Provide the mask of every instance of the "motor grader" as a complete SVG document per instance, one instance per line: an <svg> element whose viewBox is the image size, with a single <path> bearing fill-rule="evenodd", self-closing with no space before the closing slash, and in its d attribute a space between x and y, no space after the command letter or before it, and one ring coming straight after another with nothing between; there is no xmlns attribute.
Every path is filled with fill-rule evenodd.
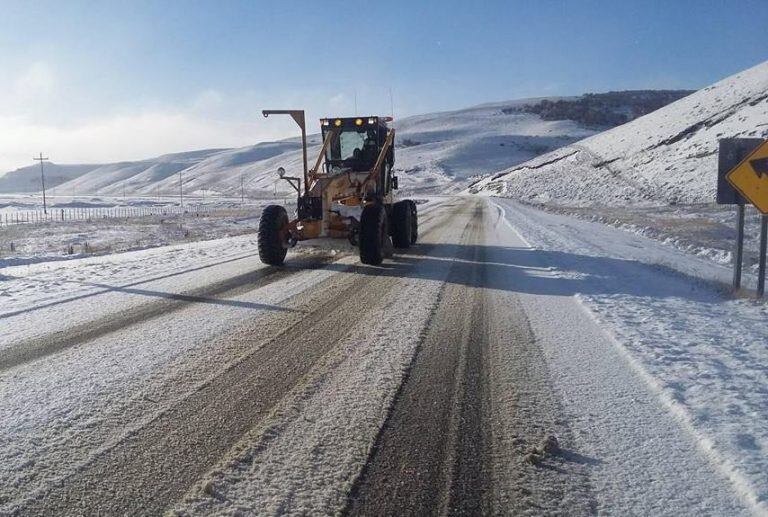
<svg viewBox="0 0 768 517"><path fill-rule="evenodd" d="M272 265L283 265L288 249L302 241L324 237L346 239L354 246L358 246L361 263L379 266L385 257L391 257L394 248L407 248L417 242L418 228L416 204L411 200L394 201L394 192L398 187L398 179L393 174L395 129L387 127L392 117L345 117L321 119L322 146L312 168L308 169L304 110L263 110L264 117L276 114L290 115L301 128L304 172L303 177L287 176L284 168L278 168L278 175L295 189L297 194L296 218L290 219L284 206L270 205L263 210L258 229L258 249L261 262Z"/></svg>

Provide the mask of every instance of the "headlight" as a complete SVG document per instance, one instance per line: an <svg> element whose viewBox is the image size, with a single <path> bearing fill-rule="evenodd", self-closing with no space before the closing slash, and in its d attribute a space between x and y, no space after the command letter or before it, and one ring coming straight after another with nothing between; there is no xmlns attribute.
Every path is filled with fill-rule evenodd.
<svg viewBox="0 0 768 517"><path fill-rule="evenodd" d="M336 119L334 123L334 124L336 127L340 127L342 124L342 120L340 119Z"/></svg>
<svg viewBox="0 0 768 517"><path fill-rule="evenodd" d="M355 125L358 126L362 126L363 122L364 121L360 118L359 118L355 120Z"/></svg>

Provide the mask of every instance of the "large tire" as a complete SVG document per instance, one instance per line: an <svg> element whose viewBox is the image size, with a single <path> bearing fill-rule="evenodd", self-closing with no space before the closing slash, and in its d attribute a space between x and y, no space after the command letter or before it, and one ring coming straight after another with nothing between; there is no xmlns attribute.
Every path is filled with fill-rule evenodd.
<svg viewBox="0 0 768 517"><path fill-rule="evenodd" d="M395 248L403 249L407 248L411 245L412 237L412 208L407 200L395 203L392 207L392 215L391 219L392 227L392 241Z"/></svg>
<svg viewBox="0 0 768 517"><path fill-rule="evenodd" d="M258 246L259 256L262 262L269 265L278 266L283 264L287 253L287 229L289 222L287 212L282 206L274 205L269 205L263 210L258 229Z"/></svg>
<svg viewBox="0 0 768 517"><path fill-rule="evenodd" d="M418 219L417 206L415 202L411 200L405 200L409 205L411 209L411 243L412 245L416 243L418 238Z"/></svg>
<svg viewBox="0 0 768 517"><path fill-rule="evenodd" d="M372 265L380 265L384 257L384 240L387 236L387 216L386 211L383 205L377 203L370 205L364 207L361 217L359 238L360 258L362 263Z"/></svg>

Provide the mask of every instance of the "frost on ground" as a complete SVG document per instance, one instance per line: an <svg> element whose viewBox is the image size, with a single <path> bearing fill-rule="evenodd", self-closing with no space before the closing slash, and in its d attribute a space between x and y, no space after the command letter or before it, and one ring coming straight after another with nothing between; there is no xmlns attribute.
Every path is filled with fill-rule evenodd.
<svg viewBox="0 0 768 517"><path fill-rule="evenodd" d="M48 487L61 481L205 384L253 346L253 338L268 340L287 327L282 319L278 329L264 322L270 314L290 314L297 325L305 314L304 310L285 313L284 303L357 262L356 256L342 258L329 268L295 269L278 281L223 298L201 297L170 312L161 311L138 323L10 368L3 362L5 352L30 341L65 335L72 327L123 315L131 308L221 282L269 269L258 261L254 237L250 235L108 255L4 268L3 287L12 291L8 301L0 307L0 401L5 413L0 421L0 514L12 514L26 499L42 497ZM321 242L318 248L290 252L289 263L300 253L327 252L331 243ZM232 329L239 329L246 320L248 340L232 339ZM402 320L411 317L412 307L402 303ZM389 347L378 344L377 353L391 353ZM409 290L415 296L425 289L420 285ZM348 343L349 348L359 348L356 338ZM376 370L362 375L376 377ZM334 423L346 426L344 419Z"/></svg>
<svg viewBox="0 0 768 517"><path fill-rule="evenodd" d="M701 449L724 473L744 497L763 512L768 498L768 349L768 305L750 300L728 298L725 291L699 278L727 277L731 271L708 260L686 254L651 240L602 225L539 211L505 200L496 201L506 212L507 219L551 266L555 275L561 278L558 289L564 294L577 296L599 324L613 336L619 348L682 423L696 438Z"/></svg>
<svg viewBox="0 0 768 517"><path fill-rule="evenodd" d="M289 515L336 514L343 508L354 480L365 463L377 433L387 415L387 410L409 364L441 287L441 281L409 281L399 292L396 300L391 301L386 315L372 313L367 320L358 321L344 338L342 347L310 373L311 381L277 409L273 422L254 436L246 438L234 456L229 458L177 508L178 513L191 515L284 514ZM448 275L447 263L439 273L431 272L436 277Z"/></svg>
<svg viewBox="0 0 768 517"><path fill-rule="evenodd" d="M178 402L201 388L214 375L228 367L229 362L250 350L236 339L222 340L221 336L243 324L243 318L254 321L277 310L285 300L336 273L328 270L315 269L218 302L189 304L178 312L161 313L143 324L134 325L44 358L3 371L0 377L0 399L4 408L0 431L0 514L12 514L25 499L40 497L50 485L63 481L98 455L112 448ZM106 292L97 297L76 299L65 305L73 317L49 314L50 308L40 308L26 315L0 317L22 335L34 332L25 322L48 328L48 332L76 323L78 318L98 316L92 304L125 310L132 302L124 292ZM209 264L210 269L182 271L171 282L162 279L143 283L139 304L156 296L194 285L204 285L217 279L263 267L256 261L245 258L225 263ZM15 336L1 335L0 351L19 344Z"/></svg>
<svg viewBox="0 0 768 517"><path fill-rule="evenodd" d="M229 203L220 204L208 203L216 209L208 213L159 215L136 217L103 218L75 221L57 221L38 224L0 225L0 267L55 260L61 260L176 244L207 240L253 233L257 230L259 219L264 206L276 200L253 201L244 206L233 206ZM290 209L295 204L292 200L287 203L278 200Z"/></svg>
<svg viewBox="0 0 768 517"><path fill-rule="evenodd" d="M653 239L687 253L708 259L718 264L729 266L733 259L733 250L736 238L736 209L732 206L720 206L713 204L699 205L640 206L612 207L608 206L576 207L558 207L547 205L533 205L537 208L614 226L625 231ZM750 283L754 285L758 265L760 214L751 207L746 207L744 265Z"/></svg>
<svg viewBox="0 0 768 517"><path fill-rule="evenodd" d="M66 476L87 470L88 463L189 395L251 348L300 323L321 304L306 296L323 291L330 313L344 324L324 329L334 344L276 399L277 409L257 425L177 510L216 514L268 510L302 513L340 511L380 429L451 268L461 266L456 242L476 210L451 213L472 201L448 199L438 211L431 202L419 207L426 241L436 246L413 249L412 275L392 261L390 274L370 274L352 255L322 267L285 271L263 284L252 280L247 290L201 297L133 323L116 318L116 331L78 341L53 353L10 366L2 362L8 349L57 338L78 326L190 290L270 270L259 263L251 235L100 256L3 268L4 283L16 298L0 308L0 403L7 410L0 422L0 512L12 513L34 498L39 503L54 484L66 487ZM510 221L535 247L520 245L507 228L488 242L488 289L495 291L497 318L507 318L513 304L503 302L519 296L537 342L545 353L565 409L588 408L563 418L574 438L558 435L560 446L573 453L593 482L598 509L613 514L681 514L692 508L722 515L741 515L744 505L658 401L658 393L690 434L753 504L764 495L766 464L765 392L766 352L757 344L766 342L763 307L744 300L724 300L719 291L657 264L669 261L712 272L723 267L615 229L500 201ZM344 300L354 308L367 307L367 313L348 321ZM732 332L739 332L750 343L735 341ZM652 395L633 368L656 390ZM545 442L536 451L553 450ZM581 304L597 319L586 317ZM350 301L347 292L362 293Z"/></svg>
<svg viewBox="0 0 768 517"><path fill-rule="evenodd" d="M395 288L384 291L380 302L386 310L374 311L361 320L352 320L343 334L339 347L308 374L306 383L284 399L267 424L257 428L238 445L174 510L182 515L284 514L288 515L337 514L344 508L352 484L367 460L372 446L412 359L451 267L449 259L433 264L428 261L418 263L406 277L398 279ZM467 223L466 218L460 224L442 226L438 231L443 235L455 239ZM368 285L369 290L385 285L386 277L376 277L380 284Z"/></svg>

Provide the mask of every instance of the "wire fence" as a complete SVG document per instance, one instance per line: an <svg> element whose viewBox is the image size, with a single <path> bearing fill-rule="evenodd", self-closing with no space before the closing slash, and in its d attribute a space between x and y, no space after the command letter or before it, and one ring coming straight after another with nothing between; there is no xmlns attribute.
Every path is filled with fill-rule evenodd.
<svg viewBox="0 0 768 517"><path fill-rule="evenodd" d="M185 215L198 216L212 214L219 212L230 214L237 212L249 212L247 208L228 208L204 205L191 205L186 207L176 206L120 207L79 207L53 208L46 211L41 209L13 211L0 214L0 226L5 226L25 224L39 224L72 221L90 221L106 219L122 219L155 216L164 216Z"/></svg>

